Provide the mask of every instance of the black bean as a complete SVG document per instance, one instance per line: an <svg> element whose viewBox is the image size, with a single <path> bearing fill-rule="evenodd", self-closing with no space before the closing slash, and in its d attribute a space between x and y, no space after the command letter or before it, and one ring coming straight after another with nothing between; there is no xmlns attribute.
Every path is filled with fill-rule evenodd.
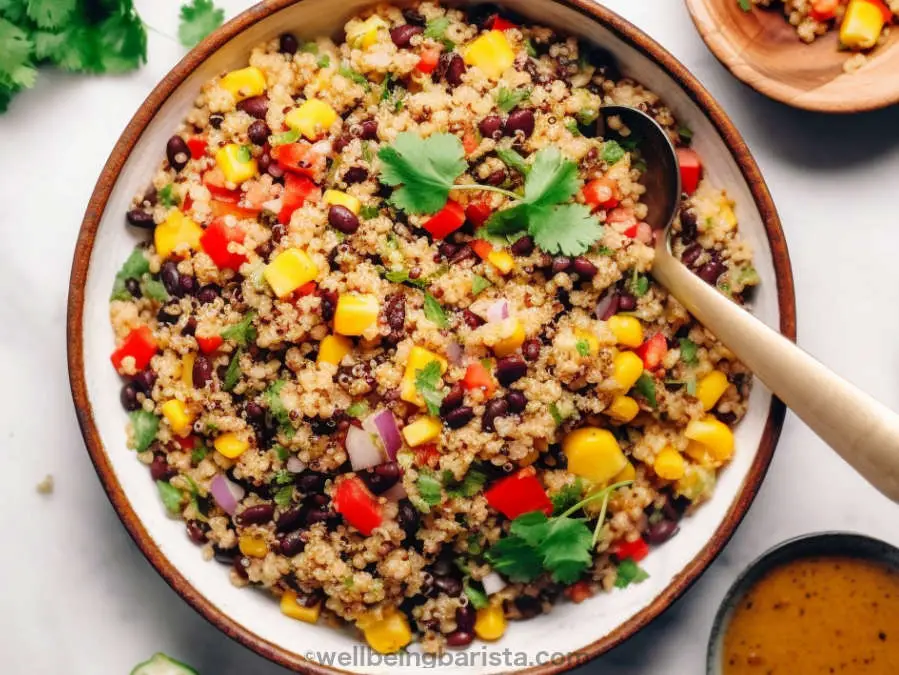
<svg viewBox="0 0 899 675"><path fill-rule="evenodd" d="M237 553L237 549L223 549L214 545L213 548L214 560L222 564L229 565L233 565Z"/></svg>
<svg viewBox="0 0 899 675"><path fill-rule="evenodd" d="M505 182L507 175L505 169L498 169L487 176L485 183L492 186L497 186L501 185Z"/></svg>
<svg viewBox="0 0 899 675"><path fill-rule="evenodd" d="M541 613L542 609L539 599L531 596L522 595L515 599L515 605L522 617L526 619L534 617Z"/></svg>
<svg viewBox="0 0 899 675"><path fill-rule="evenodd" d="M413 536L419 528L420 524L420 517L418 512L408 499L404 499L398 503L397 523L401 529L405 532L407 536Z"/></svg>
<svg viewBox="0 0 899 675"><path fill-rule="evenodd" d="M573 271L581 277L585 279L592 279L597 274L598 270L596 266L586 258L583 256L579 256L574 259L572 266Z"/></svg>
<svg viewBox="0 0 899 675"><path fill-rule="evenodd" d="M138 299L142 297L140 282L136 278L130 277L125 280L124 284L127 291L133 298Z"/></svg>
<svg viewBox="0 0 899 675"><path fill-rule="evenodd" d="M269 103L268 99L266 95L260 95L244 99L236 104L237 109L244 112L257 120L264 120L267 114Z"/></svg>
<svg viewBox="0 0 899 675"><path fill-rule="evenodd" d="M484 324L484 320L477 315L469 309L465 309L463 312L463 319L466 325L471 329L475 329Z"/></svg>
<svg viewBox="0 0 899 675"><path fill-rule="evenodd" d="M495 419L506 416L509 411L509 403L504 399L493 399L487 403L482 419L482 428L486 431L491 432L495 431Z"/></svg>
<svg viewBox="0 0 899 675"><path fill-rule="evenodd" d="M290 557L296 556L304 550L305 546L305 542L301 531L294 531L287 534L279 540L280 548L281 553L285 556Z"/></svg>
<svg viewBox="0 0 899 675"><path fill-rule="evenodd" d="M522 350L525 359L529 361L536 361L539 357L542 346L538 338L530 338L523 343Z"/></svg>
<svg viewBox="0 0 899 675"><path fill-rule="evenodd" d="M122 387L120 394L120 401L123 407L127 411L133 411L139 409L141 405L137 398L137 389L133 383L129 382Z"/></svg>
<svg viewBox="0 0 899 675"><path fill-rule="evenodd" d="M445 77L447 83L454 87L462 84L462 78L466 71L467 70L463 59L461 55L453 53L449 59L446 70Z"/></svg>
<svg viewBox="0 0 899 675"><path fill-rule="evenodd" d="M126 220L130 225L144 229L152 229L155 225L153 215L139 208L135 208L128 211L126 215Z"/></svg>
<svg viewBox="0 0 899 675"><path fill-rule="evenodd" d="M463 589L461 581L451 576L435 576L434 581L434 585L436 589L452 597L457 597L461 594Z"/></svg>
<svg viewBox="0 0 899 675"><path fill-rule="evenodd" d="M260 120L256 120L248 127L248 137L250 141L256 145L261 146L267 142L271 131L265 121ZM271 168L268 165L266 169Z"/></svg>
<svg viewBox="0 0 899 675"><path fill-rule="evenodd" d="M178 310L177 306L163 306L157 313L156 317L158 322L171 325L177 323L180 317L180 313Z"/></svg>
<svg viewBox="0 0 899 675"><path fill-rule="evenodd" d="M142 393L149 395L157 378L156 374L148 368L135 375L131 383Z"/></svg>
<svg viewBox="0 0 899 675"><path fill-rule="evenodd" d="M523 392L516 390L510 392L507 396L510 412L517 414L524 412L527 405L527 398Z"/></svg>
<svg viewBox="0 0 899 675"><path fill-rule="evenodd" d="M441 257L446 259L450 259L459 249L459 245L446 241L442 241L438 246L438 259Z"/></svg>
<svg viewBox="0 0 899 675"><path fill-rule="evenodd" d="M698 228L697 215L691 210L683 210L680 215L681 225L681 235L682 239L685 243L694 241L697 235Z"/></svg>
<svg viewBox="0 0 899 675"><path fill-rule="evenodd" d="M186 527L187 533L189 537L195 544L200 545L206 543L207 539L206 533L197 521L188 521Z"/></svg>
<svg viewBox="0 0 899 675"><path fill-rule="evenodd" d="M685 249L681 257L682 263L688 266L692 266L700 256L702 252L702 247L697 243L695 243Z"/></svg>
<svg viewBox="0 0 899 675"><path fill-rule="evenodd" d="M151 476L154 481L165 481L172 477L175 472L169 465L164 455L155 455L150 465L150 470Z"/></svg>
<svg viewBox="0 0 899 675"><path fill-rule="evenodd" d="M249 401L244 404L244 415L247 420L251 422L259 422L263 421L265 414L265 409L260 404L255 401Z"/></svg>
<svg viewBox="0 0 899 675"><path fill-rule="evenodd" d="M473 632L476 619L476 613L473 607L470 604L457 608L455 617L458 630L470 633Z"/></svg>
<svg viewBox="0 0 899 675"><path fill-rule="evenodd" d="M401 12L407 23L417 26L426 26L426 19L413 7L402 8Z"/></svg>
<svg viewBox="0 0 899 675"><path fill-rule="evenodd" d="M215 129L220 129L221 126L224 120L224 116L218 113L214 113L210 115L209 120L210 125Z"/></svg>
<svg viewBox="0 0 899 675"><path fill-rule="evenodd" d="M457 265L466 260L474 257L475 255L474 251L470 245L466 243L460 245L449 261L453 265Z"/></svg>
<svg viewBox="0 0 899 675"><path fill-rule="evenodd" d="M316 508L312 508L305 515L305 522L308 527L320 522L325 522L329 520L331 514L328 510Z"/></svg>
<svg viewBox="0 0 899 675"><path fill-rule="evenodd" d="M508 386L518 380L526 374L527 370L527 366L523 358L517 355L500 358L496 364L496 373L498 381L504 386Z"/></svg>
<svg viewBox="0 0 899 675"><path fill-rule="evenodd" d="M299 41L292 33L283 33L279 39L279 53L288 54L292 55L296 53L299 47Z"/></svg>
<svg viewBox="0 0 899 675"><path fill-rule="evenodd" d="M658 545L663 543L675 535L679 530L679 526L675 521L665 519L658 521L650 526L645 535L645 539L649 544Z"/></svg>
<svg viewBox="0 0 899 675"><path fill-rule="evenodd" d="M393 331L400 331L404 330L405 324L405 296L401 293L389 295L385 302L385 316L387 323Z"/></svg>
<svg viewBox="0 0 899 675"><path fill-rule="evenodd" d="M399 465L394 460L360 472L359 476L373 494L379 495L386 491L395 485L401 477L401 471Z"/></svg>
<svg viewBox="0 0 899 675"><path fill-rule="evenodd" d="M343 180L348 184L354 184L363 182L368 179L369 173L366 168L359 166L352 166L343 174Z"/></svg>
<svg viewBox="0 0 899 675"><path fill-rule="evenodd" d="M702 280L711 285L715 285L718 279L726 270L725 265L719 261L715 260L711 260L700 268L697 274Z"/></svg>
<svg viewBox="0 0 899 675"><path fill-rule="evenodd" d="M517 109L510 113L504 125L504 133L508 136L513 136L520 131L526 138L531 136L534 130L535 124L535 120L533 112L527 109Z"/></svg>
<svg viewBox="0 0 899 675"><path fill-rule="evenodd" d="M398 48L404 48L410 45L412 37L423 32L423 27L408 24L404 24L391 29L390 34L391 39Z"/></svg>
<svg viewBox="0 0 899 675"><path fill-rule="evenodd" d="M186 296L193 295L196 289L196 281L193 276L185 274L179 274L179 288L182 296Z"/></svg>
<svg viewBox="0 0 899 675"><path fill-rule="evenodd" d="M618 310L624 312L633 311L636 307L637 304L636 297L627 292L619 292L618 297Z"/></svg>
<svg viewBox="0 0 899 675"><path fill-rule="evenodd" d="M447 636L446 641L447 645L451 647L462 647L470 645L474 639L474 633L458 630Z"/></svg>
<svg viewBox="0 0 899 675"><path fill-rule="evenodd" d="M172 261L167 261L162 266L160 272L160 279L167 292L171 295L179 298L181 294L180 277L176 263Z"/></svg>
<svg viewBox="0 0 899 675"><path fill-rule="evenodd" d="M374 119L367 119L360 124L360 137L364 140L377 140L378 136L378 122Z"/></svg>
<svg viewBox="0 0 899 675"><path fill-rule="evenodd" d="M503 123L501 118L497 115L489 115L481 120L479 124L479 131L484 138L489 138L497 141L502 135L502 131Z"/></svg>
<svg viewBox="0 0 899 675"><path fill-rule="evenodd" d="M193 386L198 389L202 389L212 380L213 368L208 358L201 354L196 356L192 370L192 374Z"/></svg>
<svg viewBox="0 0 899 675"><path fill-rule="evenodd" d="M324 490L325 484L325 477L321 474L310 471L305 471L295 477L295 484L300 491L307 495L312 495L320 493Z"/></svg>
<svg viewBox="0 0 899 675"><path fill-rule="evenodd" d="M570 269L572 262L570 258L565 256L557 256L553 258L551 269L553 274L563 273L566 272Z"/></svg>
<svg viewBox="0 0 899 675"><path fill-rule="evenodd" d="M279 222L275 224L271 227L271 237L274 242L277 243L287 234L287 229L285 225Z"/></svg>
<svg viewBox="0 0 899 675"><path fill-rule="evenodd" d="M178 172L185 167L190 158L190 151L182 136L174 135L168 141L166 147L166 155L170 165Z"/></svg>
<svg viewBox="0 0 899 675"><path fill-rule="evenodd" d="M322 319L327 322L333 318L338 299L338 295L336 291L322 290L320 288L318 294L321 300L321 309Z"/></svg>
<svg viewBox="0 0 899 675"><path fill-rule="evenodd" d="M534 241L530 235L525 235L520 237L510 246L510 250L514 255L523 256L530 255L534 249Z"/></svg>
<svg viewBox="0 0 899 675"><path fill-rule="evenodd" d="M440 411L441 415L444 415L450 411L457 408L462 405L464 397L464 391L461 385L457 383L452 386L447 394L445 395L440 407Z"/></svg>
<svg viewBox="0 0 899 675"><path fill-rule="evenodd" d="M235 520L239 525L262 524L268 523L272 520L274 513L274 505L265 503L251 506L246 508L235 516Z"/></svg>
<svg viewBox="0 0 899 675"><path fill-rule="evenodd" d="M310 420L310 426L313 433L317 436L329 436L336 432L339 421L339 419L335 417L327 418L315 417Z"/></svg>
<svg viewBox="0 0 899 675"><path fill-rule="evenodd" d="M359 225L358 217L350 210L346 207L342 205L332 205L329 210L328 215L328 221L330 225L339 231L345 234L352 234L358 229Z"/></svg>
<svg viewBox="0 0 899 675"><path fill-rule="evenodd" d="M449 411L442 415L448 427L452 429L459 429L469 423L474 418L474 412L472 408L468 406L460 406Z"/></svg>
<svg viewBox="0 0 899 675"><path fill-rule="evenodd" d="M211 284L202 287L197 294L198 301L202 304L207 304L213 302L219 295L220 289L215 284Z"/></svg>
<svg viewBox="0 0 899 675"><path fill-rule="evenodd" d="M282 512L276 519L276 529L280 532L290 532L298 529L303 525L304 513L302 507L297 506Z"/></svg>

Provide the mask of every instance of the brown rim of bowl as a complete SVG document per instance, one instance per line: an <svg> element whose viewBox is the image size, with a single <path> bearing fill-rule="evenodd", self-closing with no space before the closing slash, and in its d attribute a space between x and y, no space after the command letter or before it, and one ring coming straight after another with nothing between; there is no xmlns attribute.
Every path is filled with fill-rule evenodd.
<svg viewBox="0 0 899 675"><path fill-rule="evenodd" d="M198 592L161 552L138 518L116 478L95 425L85 382L82 324L84 296L90 258L101 217L121 169L149 122L177 87L211 54L244 30L280 10L304 0L268 0L241 13L187 54L152 91L122 133L101 173L86 210L77 241L71 273L67 319L68 363L71 388L80 427L93 463L111 503L138 547L168 584L201 615L229 637L274 662L295 671L325 674L346 671L313 663L258 636L216 608L207 598ZM722 136L748 184L765 226L775 266L781 333L794 341L796 337L795 297L789 253L776 208L762 176L743 139L719 104L689 71L664 48L621 17L590 0L554 0L602 24L622 40L655 62L686 91ZM580 657L561 664L546 664L527 668L517 672L540 675L563 672L610 650L641 630L679 598L698 578L722 550L745 515L760 486L769 465L783 424L786 407L773 397L757 456L741 489L722 522L704 548L646 608L608 634L575 652Z"/></svg>

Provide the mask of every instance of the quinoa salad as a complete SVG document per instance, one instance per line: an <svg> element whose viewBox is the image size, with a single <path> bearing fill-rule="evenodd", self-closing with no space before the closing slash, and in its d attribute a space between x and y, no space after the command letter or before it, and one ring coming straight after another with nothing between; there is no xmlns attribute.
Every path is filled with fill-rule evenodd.
<svg viewBox="0 0 899 675"><path fill-rule="evenodd" d="M501 638L510 622L551 611L554 604L622 590L647 578L640 561L678 533L678 521L714 492L717 473L734 454L733 426L744 416L752 377L743 366L651 278L655 234L646 223L640 139L613 116L598 136L599 107L607 103L633 106L652 114L677 145L685 196L674 230L673 250L696 274L739 303L759 280L747 245L739 239L733 202L706 178L691 134L656 95L622 74L606 51L483 5L465 12L426 2L404 9L384 5L347 21L339 42L285 34L251 50L246 65L207 82L165 148L166 158L126 215L129 226L150 236L131 253L114 280L109 312L117 346L110 360L123 379L121 402L129 414L128 442L157 484L162 502L207 559L223 564L234 585L264 588L274 596L284 619L353 629L377 652L392 653L416 641L428 654Z"/></svg>
<svg viewBox="0 0 899 675"><path fill-rule="evenodd" d="M892 24L899 18L899 0L737 0L746 12L757 6L767 8L780 6L785 16L803 42L810 43L834 30L839 30L840 49L852 53L843 66L846 72L855 72L867 63L869 53L875 48L885 43L889 36Z"/></svg>

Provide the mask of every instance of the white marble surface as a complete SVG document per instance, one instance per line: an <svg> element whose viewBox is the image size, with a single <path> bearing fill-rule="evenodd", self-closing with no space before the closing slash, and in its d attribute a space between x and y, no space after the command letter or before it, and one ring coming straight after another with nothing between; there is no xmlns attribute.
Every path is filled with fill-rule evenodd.
<svg viewBox="0 0 899 675"><path fill-rule="evenodd" d="M0 204L0 373L5 381L0 400L5 475L0 512L2 539L0 601L5 617L0 643L5 672L15 675L120 675L159 649L191 663L204 675L273 675L286 672L224 637L195 613L160 579L134 546L107 501L85 451L73 413L66 372L64 319L71 255L83 210L98 174L117 136L145 95L183 53L175 42L151 31L149 65L126 77L89 78L42 71L37 88L17 98L11 111L0 118ZM895 409L899 409L899 311L899 282L895 258L899 237L893 213L899 169L899 108L854 117L828 117L792 110L762 98L733 79L705 49L679 0L607 0L607 5L649 32L694 71L730 113L758 159L781 212L793 260L798 304L800 344ZM780 446L758 499L723 555L681 601L635 638L582 670L610 675L702 672L709 628L720 599L737 573L764 549L788 537L816 530L845 529L868 533L899 544L895 507L865 484L796 419L789 415ZM161 32L175 34L178 2L137 1L144 19ZM35 486L48 472L56 478L56 491L49 497L36 494ZM218 0L231 16L249 4L244 0Z"/></svg>

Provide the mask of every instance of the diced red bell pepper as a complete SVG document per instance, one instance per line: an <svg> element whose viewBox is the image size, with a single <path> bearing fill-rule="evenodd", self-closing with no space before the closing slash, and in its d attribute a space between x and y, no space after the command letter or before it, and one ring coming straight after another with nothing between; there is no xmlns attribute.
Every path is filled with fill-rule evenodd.
<svg viewBox="0 0 899 675"><path fill-rule="evenodd" d="M588 582L581 580L565 588L564 593L568 599L577 604L592 597L593 593Z"/></svg>
<svg viewBox="0 0 899 675"><path fill-rule="evenodd" d="M245 231L240 226L228 227L223 219L215 219L200 237L200 243L203 250L220 269L231 269L237 271L247 259L244 254L229 251L229 244L233 242L242 244L245 237Z"/></svg>
<svg viewBox="0 0 899 675"><path fill-rule="evenodd" d="M339 482L335 490L333 500L336 511L342 515L348 524L356 528L365 536L371 535L372 531L381 525L383 518L382 508L376 497L369 491L360 478L353 476Z"/></svg>
<svg viewBox="0 0 899 675"><path fill-rule="evenodd" d="M658 333L647 340L633 351L643 360L645 370L655 371L661 364L667 352L667 339L660 333Z"/></svg>
<svg viewBox="0 0 899 675"><path fill-rule="evenodd" d="M632 542L624 541L619 541L611 547L612 553L620 560L630 559L635 562L639 562L646 558L649 552L649 547L647 543L644 539L640 538Z"/></svg>
<svg viewBox="0 0 899 675"><path fill-rule="evenodd" d="M413 449L415 456L415 463L417 466L424 467L436 468L440 457L440 452L438 448L435 444L424 444Z"/></svg>
<svg viewBox="0 0 899 675"><path fill-rule="evenodd" d="M462 226L465 221L465 212L462 206L458 203L452 200L448 200L445 206L423 224L423 228L431 234L436 239L442 239Z"/></svg>
<svg viewBox="0 0 899 675"><path fill-rule="evenodd" d="M475 134L471 131L467 131L463 134L462 143L466 155L470 155L478 148L480 144Z"/></svg>
<svg viewBox="0 0 899 675"><path fill-rule="evenodd" d="M209 202L211 212L214 218L222 218L229 215L233 216L238 220L243 219L254 218L258 212L250 209L244 208L235 203L223 201L217 199L213 199Z"/></svg>
<svg viewBox="0 0 899 675"><path fill-rule="evenodd" d="M262 211L264 204L272 198L272 186L260 180L253 180L244 183L244 190L239 205L243 208L257 213Z"/></svg>
<svg viewBox="0 0 899 675"><path fill-rule="evenodd" d="M536 511L541 511L548 515L552 514L553 506L551 501L537 476L533 467L527 467L515 473L494 483L484 494L489 505L511 520L525 513Z"/></svg>
<svg viewBox="0 0 899 675"><path fill-rule="evenodd" d="M498 15L494 15L491 21L489 26L491 30L503 31L508 30L513 28L517 28L517 25Z"/></svg>
<svg viewBox="0 0 899 675"><path fill-rule="evenodd" d="M311 281L304 284L297 288L294 292L298 297L302 297L314 294L316 292L317 286L316 281Z"/></svg>
<svg viewBox="0 0 899 675"><path fill-rule="evenodd" d="M485 366L479 362L475 362L468 366L462 382L465 389L470 390L480 389L484 391L486 397L490 398L496 390L496 384L492 376Z"/></svg>
<svg viewBox="0 0 899 675"><path fill-rule="evenodd" d="M419 61L415 68L422 73L428 74L432 73L435 69L438 63L441 52L439 48L426 48L421 51Z"/></svg>
<svg viewBox="0 0 899 675"><path fill-rule="evenodd" d="M698 153L694 150L690 148L677 148L677 156L681 175L683 192L691 196L696 190L702 177L703 167L701 159Z"/></svg>
<svg viewBox="0 0 899 675"><path fill-rule="evenodd" d="M185 437L177 437L174 439L176 444L184 451L193 451L196 445L197 437L193 435L189 435Z"/></svg>
<svg viewBox="0 0 899 675"><path fill-rule="evenodd" d="M227 189L226 182L224 174L220 168L216 167L204 173L202 177L203 184L207 188L214 199L223 202L237 204L241 197L241 191L238 189Z"/></svg>
<svg viewBox="0 0 899 675"><path fill-rule="evenodd" d="M215 334L207 337L196 335L195 338L201 351L205 354L214 353L223 342L223 338L219 335Z"/></svg>
<svg viewBox="0 0 899 675"><path fill-rule="evenodd" d="M187 143L192 159L198 159L204 156L206 152L208 144L206 138L201 136L195 136L188 139Z"/></svg>
<svg viewBox="0 0 899 675"><path fill-rule="evenodd" d="M490 202L486 199L479 199L468 204L465 211L466 218L474 225L478 227L484 224L492 214L493 210L490 205Z"/></svg>
<svg viewBox="0 0 899 675"><path fill-rule="evenodd" d="M295 143L279 145L272 148L271 156L283 170L314 178L323 173L326 167L326 160L325 156L315 151L310 143L303 141Z"/></svg>
<svg viewBox="0 0 899 675"><path fill-rule="evenodd" d="M114 367L118 372L122 372L122 363L125 358L130 357L134 358L134 366L137 371L143 370L148 366L151 359L157 351L157 345L148 326L143 325L131 330L122 343L120 347L111 354L111 361Z"/></svg>
<svg viewBox="0 0 899 675"><path fill-rule="evenodd" d="M493 247L489 242L479 239L471 241L470 245L475 252L482 260L486 260L493 251Z"/></svg>
<svg viewBox="0 0 899 675"><path fill-rule="evenodd" d="M876 6L880 10L884 20L885 24L890 24L893 19L893 11L887 5L883 0L864 0ZM834 14L837 12L834 10Z"/></svg>
<svg viewBox="0 0 899 675"><path fill-rule="evenodd" d="M586 203L591 206L594 210L600 208L608 209L617 206L620 201L620 192L617 181L610 178L602 177L590 181L584 187L582 192Z"/></svg>
<svg viewBox="0 0 899 675"><path fill-rule="evenodd" d="M840 4L840 0L813 0L810 5L809 14L814 20L822 22L835 18L837 10Z"/></svg>
<svg viewBox="0 0 899 675"><path fill-rule="evenodd" d="M285 183L282 195L282 206L278 216L279 222L285 225L289 223L293 213L307 201L318 201L320 197L320 191L317 185L305 176L288 173L285 177Z"/></svg>
<svg viewBox="0 0 899 675"><path fill-rule="evenodd" d="M636 223L624 230L623 234L628 237L632 239L636 237L637 233L637 225Z"/></svg>

